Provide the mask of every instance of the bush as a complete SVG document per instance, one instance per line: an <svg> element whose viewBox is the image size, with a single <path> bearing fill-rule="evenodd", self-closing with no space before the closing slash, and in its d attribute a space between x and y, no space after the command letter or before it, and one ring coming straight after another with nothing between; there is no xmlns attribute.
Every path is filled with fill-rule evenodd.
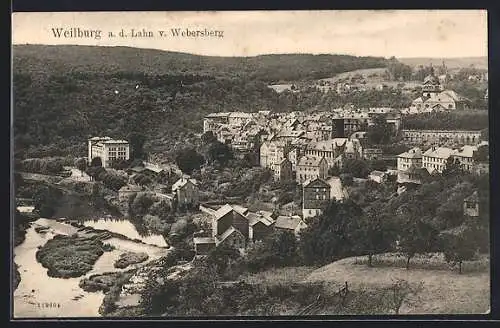
<svg viewBox="0 0 500 328"><path fill-rule="evenodd" d="M148 254L143 252L140 253L128 252L120 255L119 259L114 263L114 267L117 268L123 269L131 265L144 262L145 261L149 258Z"/></svg>

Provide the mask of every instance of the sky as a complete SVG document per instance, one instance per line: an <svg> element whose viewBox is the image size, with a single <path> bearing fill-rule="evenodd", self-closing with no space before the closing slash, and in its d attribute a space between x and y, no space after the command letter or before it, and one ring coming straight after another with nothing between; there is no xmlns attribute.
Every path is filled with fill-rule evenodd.
<svg viewBox="0 0 500 328"><path fill-rule="evenodd" d="M12 13L12 44L68 44L110 46L124 46L165 50L217 56L249 56L278 53L344 54L360 56L405 57L429 57L442 58L487 56L487 12L483 10L334 10L328 11L287 11L205 12L96 12ZM76 28L102 31L102 36L99 40L92 38L55 38L53 28ZM171 28L223 31L223 37L171 37ZM130 38L131 29L138 30L144 29L153 32L154 36L149 38ZM130 37L108 37L109 32L117 33L123 29ZM168 37L160 36L158 30L166 30Z"/></svg>

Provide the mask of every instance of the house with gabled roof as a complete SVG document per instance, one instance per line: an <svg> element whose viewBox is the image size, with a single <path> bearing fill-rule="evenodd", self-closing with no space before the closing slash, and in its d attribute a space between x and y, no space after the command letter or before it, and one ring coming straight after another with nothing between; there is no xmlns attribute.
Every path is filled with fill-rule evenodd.
<svg viewBox="0 0 500 328"><path fill-rule="evenodd" d="M225 204L215 211L201 204L199 209L203 208L205 213L209 214L212 218L211 223L211 237L194 237L195 249L200 250L197 255L205 255L209 250L222 244L227 244L242 250L251 242L258 240L263 240L269 233L273 231L274 222L273 213L262 211L255 213L242 206Z"/></svg>
<svg viewBox="0 0 500 328"><path fill-rule="evenodd" d="M324 157L319 158L305 155L300 158L296 166L296 180L298 183L302 183L307 180L318 178L324 178L327 176L328 168L328 163Z"/></svg>
<svg viewBox="0 0 500 328"><path fill-rule="evenodd" d="M186 176L183 176L173 184L172 188L172 192L175 196L177 202L179 206L196 206L199 201L199 194L198 185L197 181Z"/></svg>
<svg viewBox="0 0 500 328"><path fill-rule="evenodd" d="M272 228L275 222L275 220L269 217L264 216L258 213L248 212L247 216L249 224L249 239L253 241L264 240L266 236L268 236L272 232Z"/></svg>
<svg viewBox="0 0 500 328"><path fill-rule="evenodd" d="M300 234L300 231L308 227L307 226L307 225L300 216L296 215L294 216L278 216L274 225L274 229L280 231L286 231L291 232L298 238Z"/></svg>
<svg viewBox="0 0 500 328"><path fill-rule="evenodd" d="M323 209L327 206L330 201L331 197L331 187L324 179L320 178L314 178L316 179L308 180L303 183L303 197L302 212L304 220L311 217L317 216L321 214Z"/></svg>
<svg viewBox="0 0 500 328"><path fill-rule="evenodd" d="M292 180L293 176L292 168L292 164L290 160L288 158L284 158L279 162L271 165L271 169L273 172L275 178L280 181L285 181Z"/></svg>
<svg viewBox="0 0 500 328"><path fill-rule="evenodd" d="M387 178L387 174L384 172L376 170L373 171L369 173L371 174L368 175L368 179L377 183L381 183L385 182Z"/></svg>

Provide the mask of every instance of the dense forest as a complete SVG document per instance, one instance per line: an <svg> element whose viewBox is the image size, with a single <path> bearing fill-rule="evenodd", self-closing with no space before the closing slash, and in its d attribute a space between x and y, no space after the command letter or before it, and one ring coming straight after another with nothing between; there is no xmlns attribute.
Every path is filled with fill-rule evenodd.
<svg viewBox="0 0 500 328"><path fill-rule="evenodd" d="M140 133L146 136L145 151L161 151L172 148L177 141L185 141L189 133L202 133L202 119L207 113L223 111L240 111L253 112L261 110L288 111L330 110L350 103L357 107L385 107L404 108L410 105L413 96L391 89L379 91L370 90L340 95L332 91L326 93L312 86L297 93L288 91L278 93L267 87L271 83L293 81L310 81L357 69L388 67L394 76L407 71L396 69L404 66L391 59L375 57L358 57L342 55L267 55L252 57L212 57L154 50L122 47L16 45L13 50L13 84L15 152L18 158L53 156L85 156L86 140L89 136L106 135L115 138L126 138L131 133Z"/></svg>
<svg viewBox="0 0 500 328"><path fill-rule="evenodd" d="M108 135L115 138L125 138L128 133L139 132L148 135L148 142L177 139L182 131L202 132L202 117L208 113L221 111L302 110L323 104L321 93L304 96L290 93L278 94L266 86L273 81L315 79L334 75L341 72L362 68L383 67L387 62L383 58L334 55L271 55L238 58L208 57L152 50L119 47L52 46L19 45L13 48L13 75L15 118L14 132L17 154L27 156L84 155L86 137L93 135Z"/></svg>

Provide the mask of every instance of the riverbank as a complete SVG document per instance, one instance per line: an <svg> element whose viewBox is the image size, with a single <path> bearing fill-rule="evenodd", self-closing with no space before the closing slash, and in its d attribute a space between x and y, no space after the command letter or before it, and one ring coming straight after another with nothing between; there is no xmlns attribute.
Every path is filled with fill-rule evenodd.
<svg viewBox="0 0 500 328"><path fill-rule="evenodd" d="M108 272L123 272L136 269L169 253L170 249L134 241L118 234L114 234L103 231L96 231L91 228L78 228L65 223L47 219L37 219L26 231L26 241L14 248L14 261L18 268L21 280L17 288L14 292L14 317L19 318L48 317L100 317L99 309L105 297L104 292L100 290L96 292L87 292L79 286L81 279ZM47 270L36 259L36 253L48 242L58 235L70 236L74 234L81 236L92 236L107 233L107 237L102 239L103 243L111 246L111 250L103 253L88 272L79 278L61 278L51 277L47 274ZM114 268L114 264L122 254L129 252L143 252L148 254L149 258L144 263L133 264L125 269ZM36 232L35 227L46 227L45 232ZM51 307L43 307L45 304L51 304ZM64 238L69 242L69 238Z"/></svg>
<svg viewBox="0 0 500 328"><path fill-rule="evenodd" d="M93 237L83 237L74 235L70 236L59 235L50 240L37 251L36 256L37 261L41 263L43 267L48 269L47 274L51 277L66 278L79 277L91 271L95 263L104 252L111 249L104 247L104 243L100 239L98 235Z"/></svg>

